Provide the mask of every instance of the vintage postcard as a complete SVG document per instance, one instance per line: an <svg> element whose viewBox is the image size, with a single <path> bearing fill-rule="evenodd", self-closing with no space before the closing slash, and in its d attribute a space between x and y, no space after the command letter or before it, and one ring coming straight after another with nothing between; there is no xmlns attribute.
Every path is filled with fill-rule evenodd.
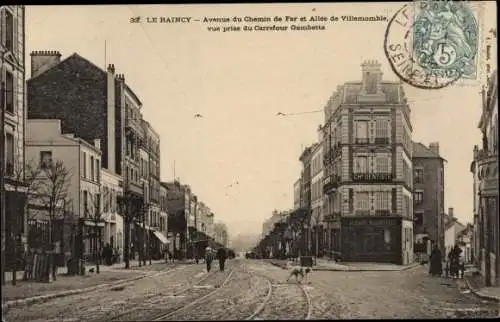
<svg viewBox="0 0 500 322"><path fill-rule="evenodd" d="M497 6L495 1L412 1L400 2L107 5L7 5L1 7L1 85L0 176L2 315L4 321L105 321L351 319L495 318L500 316L500 228L498 186Z"/></svg>

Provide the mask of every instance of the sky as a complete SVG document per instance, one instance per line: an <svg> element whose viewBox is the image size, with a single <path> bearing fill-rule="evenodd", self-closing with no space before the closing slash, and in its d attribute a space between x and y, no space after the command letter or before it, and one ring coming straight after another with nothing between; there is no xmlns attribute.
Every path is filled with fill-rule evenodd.
<svg viewBox="0 0 500 322"><path fill-rule="evenodd" d="M143 115L161 136L161 178L166 182L178 177L182 183L189 184L196 195L210 207L218 220L226 223L231 234L260 234L263 221L270 216L273 209L290 209L293 205L293 183L300 177L301 165L298 159L303 148L318 140L317 128L323 121L322 109L338 85L361 78L360 62L370 59L380 61L385 80L397 80L384 54L383 41L387 22L329 22L325 31L257 32L209 32L204 23L167 24L129 23L130 17L188 16L193 18L247 16L255 17L298 16L384 15L390 18L404 3L296 4L233 5L27 6L26 24L27 78L30 70L29 53L34 50L56 50L61 52L63 59L76 52L101 67L113 62L118 73L124 74L126 81L143 102ZM482 142L477 126L481 111L480 82L470 81L437 90L418 89L405 84L404 89L409 100L413 130L413 140L427 145L431 142L439 142L441 155L448 161L445 168L445 208L454 207L455 215L464 222L472 221L472 175L469 170L474 145ZM483 2L486 8L481 25L488 29L496 26L495 2ZM313 112L277 118L276 112L290 113ZM198 112L203 118L193 118Z"/></svg>

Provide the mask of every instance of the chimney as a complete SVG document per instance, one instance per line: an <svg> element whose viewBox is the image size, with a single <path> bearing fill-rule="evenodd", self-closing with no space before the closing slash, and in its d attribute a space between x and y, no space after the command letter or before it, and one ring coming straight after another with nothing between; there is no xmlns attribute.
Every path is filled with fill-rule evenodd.
<svg viewBox="0 0 500 322"><path fill-rule="evenodd" d="M323 129L322 125L319 125L317 130L318 136L318 143L319 141L320 145L323 140Z"/></svg>
<svg viewBox="0 0 500 322"><path fill-rule="evenodd" d="M429 144L429 149L434 153L437 155L439 155L439 143L437 142L433 142Z"/></svg>
<svg viewBox="0 0 500 322"><path fill-rule="evenodd" d="M109 64L107 70L107 141L107 158L106 162L107 166L107 169L116 174L116 133L117 133L116 129L115 108L116 104L115 81L115 69L114 64Z"/></svg>
<svg viewBox="0 0 500 322"><path fill-rule="evenodd" d="M361 63L362 71L362 93L366 95L367 93L372 95L381 93L381 82L383 74L381 70L381 65L378 61L374 60L368 60Z"/></svg>
<svg viewBox="0 0 500 322"><path fill-rule="evenodd" d="M45 71L53 67L59 63L61 59L61 55L59 51L32 51L30 55L31 57L31 78L35 77L39 75Z"/></svg>
<svg viewBox="0 0 500 322"><path fill-rule="evenodd" d="M99 139L94 139L94 146L99 150L101 150L101 140Z"/></svg>
<svg viewBox="0 0 500 322"><path fill-rule="evenodd" d="M451 207L448 209L448 213L449 217L454 218L454 215L453 211L454 209L455 208Z"/></svg>

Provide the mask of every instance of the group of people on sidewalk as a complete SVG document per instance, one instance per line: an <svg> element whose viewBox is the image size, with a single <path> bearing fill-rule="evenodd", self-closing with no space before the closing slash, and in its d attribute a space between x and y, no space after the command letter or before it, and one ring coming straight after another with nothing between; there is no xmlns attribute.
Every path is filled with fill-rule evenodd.
<svg viewBox="0 0 500 322"><path fill-rule="evenodd" d="M429 263L429 273L433 276L440 276L444 275L447 279L448 277L457 278L463 278L465 271L465 262L462 249L457 245L454 246L447 255L444 262L444 271L443 268L443 260L441 252L436 244L431 253Z"/></svg>
<svg viewBox="0 0 500 322"><path fill-rule="evenodd" d="M206 247L205 252L204 260L206 265L207 272L210 272L213 260L217 257L219 264L219 269L220 271L224 271L225 267L225 262L227 258L227 254L226 250L222 247L215 251L210 247ZM196 262L198 265L199 260L197 257Z"/></svg>

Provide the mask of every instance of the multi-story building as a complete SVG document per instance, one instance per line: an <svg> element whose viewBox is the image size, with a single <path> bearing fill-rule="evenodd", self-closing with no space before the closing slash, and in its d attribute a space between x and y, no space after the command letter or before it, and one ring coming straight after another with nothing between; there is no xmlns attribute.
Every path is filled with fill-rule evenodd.
<svg viewBox="0 0 500 322"><path fill-rule="evenodd" d="M206 233L209 237L213 239L214 237L214 226L215 214L212 212L211 212L207 214L206 229Z"/></svg>
<svg viewBox="0 0 500 322"><path fill-rule="evenodd" d="M362 80L357 82L349 82L337 87L337 91L331 96L325 109L324 142L325 165L324 174L324 191L328 196L325 209L325 216L331 223L331 237L333 249L342 252L345 260L356 261L380 261L404 264L412 262L413 248L412 146L411 139L412 128L410 120L410 109L407 103L401 82L382 81L381 65L375 61L365 61L362 65Z"/></svg>
<svg viewBox="0 0 500 322"><path fill-rule="evenodd" d="M324 197L323 188L323 143L322 129L321 125L318 129L318 144L313 145L311 153L311 215L310 222L312 230L311 241L312 253L318 256L320 251L323 251L324 244L324 240L323 211L323 201Z"/></svg>
<svg viewBox="0 0 500 322"><path fill-rule="evenodd" d="M173 245L174 253L178 253L178 256L186 256L188 237L188 222L190 217L191 205L191 188L187 185L182 184L178 181L172 182L163 182L163 184L167 189L167 206L169 214L168 219L168 224L169 234L172 234L173 238Z"/></svg>
<svg viewBox="0 0 500 322"><path fill-rule="evenodd" d="M151 254L154 258L159 258L168 241L167 237L160 231L164 224L160 215L160 136L153 128L149 122L142 120L142 125L144 133L144 138L141 142L140 149L141 158L140 163L140 170L145 192L145 202L146 224L148 228L148 244L150 248Z"/></svg>
<svg viewBox="0 0 500 322"><path fill-rule="evenodd" d="M24 154L25 115L25 6L6 5L1 7L1 16L0 31L2 38L0 51L1 55L1 79L4 86L4 103L0 125L1 139L4 155L4 159L0 161L4 171L3 178L5 186L5 200L0 200L5 211L0 214L5 217L5 233L2 237L2 244L6 251L6 260L15 258L11 252L14 248L14 241L10 238L3 239L7 236L15 236L20 243L16 242L18 253L22 253L26 248L27 240L27 223L25 211L25 201L24 194L26 190L23 184L25 160Z"/></svg>
<svg viewBox="0 0 500 322"><path fill-rule="evenodd" d="M302 222L304 225L301 231L301 238L303 239L302 246L303 247L302 251L309 255L312 251L311 247L312 245L312 227L310 227L310 220L312 212L311 205L312 196L311 191L311 185L312 181L311 175L312 173L311 168L312 156L319 143L315 143L310 146L306 147L299 158L302 163L302 168L301 177L302 181L301 190L301 201L302 201L300 209L304 210L303 216L307 216L307 220Z"/></svg>
<svg viewBox="0 0 500 322"><path fill-rule="evenodd" d="M490 77L487 90L483 92L483 108L479 124L483 137L483 143L481 149L477 146L474 147L474 158L471 169L474 174L475 181L474 186L475 193L474 200L475 224L478 228L474 237L476 241L476 253L477 262L486 285L500 285L500 233L498 173L498 115L497 70L495 70Z"/></svg>
<svg viewBox="0 0 500 322"><path fill-rule="evenodd" d="M166 185L162 182L160 182L160 219L161 227L160 231L167 239L167 244L166 246L170 252L173 252L173 243L168 232L168 217L169 213L168 208L168 198L167 189Z"/></svg>
<svg viewBox="0 0 500 322"><path fill-rule="evenodd" d="M112 248L120 250L123 254L124 242L124 219L120 212L118 200L123 196L123 187L119 185L122 177L106 169L101 169L101 187L103 203L103 213L102 218L105 224L104 231L102 238L103 243L108 243Z"/></svg>
<svg viewBox="0 0 500 322"><path fill-rule="evenodd" d="M95 139L94 145L69 133L63 134L60 120L48 119L28 119L26 125L26 157L40 165L41 171L39 179L41 183L36 185L36 189L28 200L29 204L28 208L29 224L35 232L43 224L48 225L50 221L56 221L60 224L58 233L54 233L57 237L52 241L56 242L57 250L67 252L76 252L81 258L93 259L97 256L99 234L103 234L104 223L100 221L102 214L101 178L101 152L100 139ZM30 247L35 249L52 242L49 240L41 240L30 236ZM61 167L46 167L52 163L63 162ZM64 231L60 231L60 227L64 227Z"/></svg>
<svg viewBox="0 0 500 322"><path fill-rule="evenodd" d="M491 28L485 42L485 58L486 74L489 78L485 89L483 86L481 114L478 126L482 134L482 145L474 147L471 171L474 177L473 191L474 195L474 227L473 244L474 262L480 270L486 285L500 285L500 225L499 221L498 156L498 58L495 54L497 50L497 39L496 30Z"/></svg>
<svg viewBox="0 0 500 322"><path fill-rule="evenodd" d="M143 190L139 173L140 159L139 147L144 137L141 112L142 104L138 97L126 83L124 74L115 74L115 66L110 64L105 71L76 53L61 61L61 54L56 51L33 51L31 55L31 77L28 81L28 118L41 119L61 119L62 133L71 133L89 142L99 137L102 145L102 167L123 177L124 197L119 200L125 219L127 228L134 220L142 217L144 205ZM128 254L127 249L130 242L128 229L125 229L125 258Z"/></svg>
<svg viewBox="0 0 500 322"><path fill-rule="evenodd" d="M446 160L440 156L439 143L436 142L430 143L428 148L421 143L413 142L413 153L412 157L413 167L413 185L414 227L415 241L430 241L431 245L427 249L432 249L433 245L438 245L443 255L445 251L444 238L445 231L444 222L444 164Z"/></svg>

